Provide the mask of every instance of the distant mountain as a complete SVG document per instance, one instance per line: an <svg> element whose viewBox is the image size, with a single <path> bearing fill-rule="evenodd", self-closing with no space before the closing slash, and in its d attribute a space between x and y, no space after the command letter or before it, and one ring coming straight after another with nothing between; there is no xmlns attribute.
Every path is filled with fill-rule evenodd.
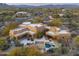
<svg viewBox="0 0 79 59"><path fill-rule="evenodd" d="M0 8L12 8L15 7L4 3L0 3Z"/></svg>
<svg viewBox="0 0 79 59"><path fill-rule="evenodd" d="M58 5L48 5L38 6L41 8L79 8L79 5L69 4L64 4L60 5L56 4Z"/></svg>
<svg viewBox="0 0 79 59"><path fill-rule="evenodd" d="M57 5L59 4L53 5L54 4L50 5L44 5L38 6L26 5L13 5L14 7L19 8L79 8L79 5L75 4L65 4Z"/></svg>
<svg viewBox="0 0 79 59"><path fill-rule="evenodd" d="M13 6L17 8L35 8L35 6L29 5L10 5Z"/></svg>
<svg viewBox="0 0 79 59"><path fill-rule="evenodd" d="M79 8L79 4L55 4L43 5L39 6L27 5L9 5L4 3L0 3L0 8Z"/></svg>

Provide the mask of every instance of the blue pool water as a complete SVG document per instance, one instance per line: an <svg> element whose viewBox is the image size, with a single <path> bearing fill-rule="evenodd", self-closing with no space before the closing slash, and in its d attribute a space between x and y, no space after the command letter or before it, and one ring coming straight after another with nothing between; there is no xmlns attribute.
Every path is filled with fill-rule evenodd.
<svg viewBox="0 0 79 59"><path fill-rule="evenodd" d="M47 48L50 48L52 46L49 44L45 44L46 49Z"/></svg>

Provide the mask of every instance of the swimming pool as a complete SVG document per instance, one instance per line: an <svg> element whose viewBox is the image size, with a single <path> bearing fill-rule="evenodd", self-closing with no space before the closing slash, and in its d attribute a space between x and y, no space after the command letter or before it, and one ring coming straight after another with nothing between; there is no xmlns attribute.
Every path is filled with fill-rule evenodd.
<svg viewBox="0 0 79 59"><path fill-rule="evenodd" d="M45 48L50 48L52 46L50 44L46 43L45 46Z"/></svg>

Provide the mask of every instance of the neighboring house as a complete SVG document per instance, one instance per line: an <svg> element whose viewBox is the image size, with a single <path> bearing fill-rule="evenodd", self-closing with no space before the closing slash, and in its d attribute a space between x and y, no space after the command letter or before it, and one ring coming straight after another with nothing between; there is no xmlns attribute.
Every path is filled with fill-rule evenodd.
<svg viewBox="0 0 79 59"><path fill-rule="evenodd" d="M32 18L30 13L26 12L21 11L23 12L18 12L14 15L16 23L17 22L23 22L27 20Z"/></svg>
<svg viewBox="0 0 79 59"><path fill-rule="evenodd" d="M30 16L30 13L21 11L22 12L18 12L15 14L17 17L22 16Z"/></svg>
<svg viewBox="0 0 79 59"><path fill-rule="evenodd" d="M47 21L55 19L51 16L48 16L44 18L44 21Z"/></svg>
<svg viewBox="0 0 79 59"><path fill-rule="evenodd" d="M34 15L37 16L43 16L43 12L35 12Z"/></svg>
<svg viewBox="0 0 79 59"><path fill-rule="evenodd" d="M51 22L54 18L52 16L48 16L43 18L43 23L45 24L49 24L49 22Z"/></svg>
<svg viewBox="0 0 79 59"><path fill-rule="evenodd" d="M60 13L59 16L62 17L65 15L62 13Z"/></svg>
<svg viewBox="0 0 79 59"><path fill-rule="evenodd" d="M65 12L67 10L63 8L62 11L63 12Z"/></svg>

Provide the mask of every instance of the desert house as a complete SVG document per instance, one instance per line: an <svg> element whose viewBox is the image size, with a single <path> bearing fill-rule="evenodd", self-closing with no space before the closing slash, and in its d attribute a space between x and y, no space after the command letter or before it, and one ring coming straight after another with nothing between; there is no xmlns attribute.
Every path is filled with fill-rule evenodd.
<svg viewBox="0 0 79 59"><path fill-rule="evenodd" d="M10 38L13 38L18 39L24 36L28 37L26 36L29 35L30 35L32 38L35 33L31 31L27 30L29 29L23 28L15 28L17 29L10 30L9 34L10 32Z"/></svg>
<svg viewBox="0 0 79 59"><path fill-rule="evenodd" d="M44 26L41 24L32 24L29 22L22 22L24 23L20 24L18 28L11 30L10 31L10 37L12 37L13 39L13 37L17 38L22 37L22 36L27 34L27 36L31 38L31 37L34 38L35 38L38 31L43 31Z"/></svg>
<svg viewBox="0 0 79 59"><path fill-rule="evenodd" d="M56 27L52 27L48 29L50 30L46 32L46 35L50 37L54 40L55 38L55 40L59 40L63 38L63 39L67 39L70 38L71 35L70 32L69 32L66 30L61 30L60 28Z"/></svg>
<svg viewBox="0 0 79 59"><path fill-rule="evenodd" d="M12 38L19 39L20 40L21 39L22 41L20 43L24 44L24 46L31 46L31 45L34 45L39 48L41 51L48 51L49 49L58 48L59 47L59 44L57 43L57 41L54 40L60 40L60 39L69 39L70 38L70 32L67 31L67 30L61 30L61 28L55 27L53 26L53 27L49 26L40 23L39 24L33 24L31 22L24 22L18 26L18 28L15 28L16 29L10 30L9 35L12 40ZM38 31L41 31L42 32L44 29L49 29L45 33L44 37L41 38L38 38L36 36L37 35ZM23 37L26 37L24 38L25 40L22 40ZM49 39L46 38L49 37ZM43 29L43 28L45 28ZM29 40L28 40L29 39Z"/></svg>
<svg viewBox="0 0 79 59"><path fill-rule="evenodd" d="M45 29L45 25L41 23L35 24L31 24L31 22L24 22L20 25L18 26L22 28L27 28L31 31L35 32L37 35L38 31L43 32Z"/></svg>
<svg viewBox="0 0 79 59"><path fill-rule="evenodd" d="M21 11L22 12L18 12L14 15L17 17L22 17L20 16L24 17L27 17L31 15L31 14L27 12Z"/></svg>

